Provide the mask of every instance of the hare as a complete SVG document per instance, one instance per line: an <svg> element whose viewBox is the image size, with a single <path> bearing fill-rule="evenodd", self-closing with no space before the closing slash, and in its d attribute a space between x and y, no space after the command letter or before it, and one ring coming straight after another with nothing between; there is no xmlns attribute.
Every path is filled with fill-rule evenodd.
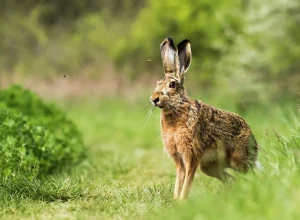
<svg viewBox="0 0 300 220"><path fill-rule="evenodd" d="M193 100L188 97L184 84L185 75L191 63L191 44L189 40L183 40L176 48L171 38L166 38L160 46L163 66L165 77L156 83L156 87L153 93L150 97L150 101L157 107L162 108L161 117L161 130L164 147L168 154L175 162L177 172L174 190L174 198L184 199L188 194L191 187L196 169L199 165L203 173L209 176L214 177L224 182L228 181L232 177L223 169L228 168L242 172L245 172L256 164L258 147L257 143L249 126L242 117L234 113L222 110L197 100Z"/></svg>

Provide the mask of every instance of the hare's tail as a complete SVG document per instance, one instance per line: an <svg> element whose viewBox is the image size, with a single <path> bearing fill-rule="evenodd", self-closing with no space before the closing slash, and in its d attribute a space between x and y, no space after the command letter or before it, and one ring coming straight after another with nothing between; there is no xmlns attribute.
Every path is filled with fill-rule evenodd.
<svg viewBox="0 0 300 220"><path fill-rule="evenodd" d="M255 162L255 167L259 169L260 171L263 170L263 167L261 163L257 160Z"/></svg>

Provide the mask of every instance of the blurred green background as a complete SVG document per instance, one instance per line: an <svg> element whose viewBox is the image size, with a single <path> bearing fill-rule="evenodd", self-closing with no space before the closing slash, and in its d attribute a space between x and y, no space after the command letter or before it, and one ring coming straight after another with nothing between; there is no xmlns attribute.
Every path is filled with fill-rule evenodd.
<svg viewBox="0 0 300 220"><path fill-rule="evenodd" d="M212 89L216 91L229 90L233 93L239 93L240 102L265 102L272 99L295 99L300 86L300 2L296 0L269 0L265 1L255 0L228 0L224 1L210 0L188 0L184 2L171 0L162 1L152 0L72 0L51 0L25 0L21 2L16 0L1 0L0 15L0 72L2 76L12 75L26 77L41 77L53 80L62 75L102 81L111 83L112 90L125 89L140 80L149 85L153 86L153 78L162 76L159 46L164 38L171 37L178 43L187 38L192 42L193 62L188 76L190 89Z"/></svg>

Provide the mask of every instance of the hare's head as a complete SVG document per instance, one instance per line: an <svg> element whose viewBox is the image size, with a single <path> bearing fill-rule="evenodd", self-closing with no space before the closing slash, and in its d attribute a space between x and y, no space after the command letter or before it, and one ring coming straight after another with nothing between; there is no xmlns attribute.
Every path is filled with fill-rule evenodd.
<svg viewBox="0 0 300 220"><path fill-rule="evenodd" d="M164 72L165 77L156 83L156 87L153 93L150 98L151 102L156 106L165 110L169 110L173 107L176 107L184 102L187 97L186 92L183 85L185 75L190 65L192 57L191 52L190 41L184 40L180 43L179 43L177 49L173 42L172 38L166 38L162 43L160 47L163 66Z"/></svg>

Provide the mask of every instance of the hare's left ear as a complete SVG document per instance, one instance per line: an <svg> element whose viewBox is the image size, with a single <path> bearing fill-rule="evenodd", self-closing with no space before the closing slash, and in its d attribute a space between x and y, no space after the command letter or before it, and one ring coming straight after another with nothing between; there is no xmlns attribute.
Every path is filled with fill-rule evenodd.
<svg viewBox="0 0 300 220"><path fill-rule="evenodd" d="M179 71L181 76L183 77L183 74L187 72L187 71L190 66L192 58L191 47L190 41L186 39L187 40L184 40L178 44L178 49L179 65L180 69Z"/></svg>
<svg viewBox="0 0 300 220"><path fill-rule="evenodd" d="M165 75L171 74L175 73L177 68L176 67L177 61L176 63L177 51L173 42L172 38L166 38L162 43L160 47L161 52L161 56L164 70Z"/></svg>

